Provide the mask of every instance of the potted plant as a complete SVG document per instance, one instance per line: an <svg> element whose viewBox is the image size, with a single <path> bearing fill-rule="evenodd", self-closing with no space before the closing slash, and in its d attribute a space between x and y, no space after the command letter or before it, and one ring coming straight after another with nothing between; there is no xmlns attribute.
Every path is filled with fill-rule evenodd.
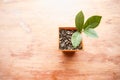
<svg viewBox="0 0 120 80"><path fill-rule="evenodd" d="M78 50L83 50L83 48L82 35L80 34L84 33L88 36L93 38L97 38L98 36L95 30L93 29L96 28L98 26L101 20L102 16L96 15L94 15L90 17L85 21L87 22L84 22L84 15L82 11L81 11L76 15L75 20L75 27L59 27L59 49L63 51L64 52L68 52L68 53L77 51Z"/></svg>

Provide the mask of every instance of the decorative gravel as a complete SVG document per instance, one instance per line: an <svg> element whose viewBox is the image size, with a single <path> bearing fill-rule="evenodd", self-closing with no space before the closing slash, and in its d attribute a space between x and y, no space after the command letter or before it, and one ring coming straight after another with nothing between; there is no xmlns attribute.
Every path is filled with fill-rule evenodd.
<svg viewBox="0 0 120 80"><path fill-rule="evenodd" d="M73 48L71 41L71 38L72 34L77 30L68 30L60 29L59 32L59 48L63 50L71 50L82 49L82 46L80 44L77 48Z"/></svg>

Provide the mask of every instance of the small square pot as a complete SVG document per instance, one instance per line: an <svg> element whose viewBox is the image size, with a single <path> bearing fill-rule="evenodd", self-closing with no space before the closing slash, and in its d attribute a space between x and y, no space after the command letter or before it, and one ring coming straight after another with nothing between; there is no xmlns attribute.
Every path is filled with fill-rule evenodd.
<svg viewBox="0 0 120 80"><path fill-rule="evenodd" d="M79 49L62 49L60 43L61 45L61 41L63 40L60 40L64 38L60 38L61 34L63 37L64 33L62 35L60 32L62 30L68 31L66 30L70 31L74 31L71 33L70 32L70 37L77 29L74 27L59 27L59 51L60 50L65 53L76 53L74 52L83 50L83 43L82 41L78 47L77 48ZM70 40L71 41L71 36L70 38L69 42ZM63 41L64 43L66 42L64 41ZM66 34L65 37L67 34L66 32ZM70 43L71 43L71 42L70 42Z"/></svg>

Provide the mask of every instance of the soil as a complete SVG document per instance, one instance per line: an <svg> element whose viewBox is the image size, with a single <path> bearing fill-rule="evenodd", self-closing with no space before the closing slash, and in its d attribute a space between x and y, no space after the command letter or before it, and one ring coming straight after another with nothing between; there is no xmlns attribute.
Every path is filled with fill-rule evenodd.
<svg viewBox="0 0 120 80"><path fill-rule="evenodd" d="M68 30L60 29L59 32L59 48L62 50L71 50L82 49L81 43L79 46L75 48L74 49L71 42L71 38L72 34L77 30Z"/></svg>

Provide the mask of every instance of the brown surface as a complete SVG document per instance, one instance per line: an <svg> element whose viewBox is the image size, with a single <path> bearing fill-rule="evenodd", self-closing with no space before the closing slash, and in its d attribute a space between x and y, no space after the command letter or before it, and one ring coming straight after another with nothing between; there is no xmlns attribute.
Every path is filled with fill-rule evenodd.
<svg viewBox="0 0 120 80"><path fill-rule="evenodd" d="M120 35L119 37L120 31L120 25L119 27L120 19L120 0L67 0L69 1L63 0L4 0L0 0L0 80L120 80ZM99 39L92 39L87 37L83 34L84 51L75 53L77 54L69 56L64 55L61 51L58 50L58 27L61 26L65 27L68 26L74 26L74 17L81 8L86 16L86 18L94 14L103 15L102 21L100 25L96 30L99 35Z"/></svg>

